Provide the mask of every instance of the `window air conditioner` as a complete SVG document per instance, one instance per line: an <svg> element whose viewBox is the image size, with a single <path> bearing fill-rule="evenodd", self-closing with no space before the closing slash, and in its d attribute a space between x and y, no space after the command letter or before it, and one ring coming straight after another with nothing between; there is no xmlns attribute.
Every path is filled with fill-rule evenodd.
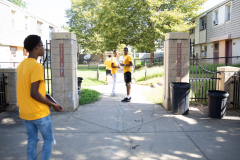
<svg viewBox="0 0 240 160"><path fill-rule="evenodd" d="M213 25L217 25L218 24L218 20L214 20L213 23Z"/></svg>

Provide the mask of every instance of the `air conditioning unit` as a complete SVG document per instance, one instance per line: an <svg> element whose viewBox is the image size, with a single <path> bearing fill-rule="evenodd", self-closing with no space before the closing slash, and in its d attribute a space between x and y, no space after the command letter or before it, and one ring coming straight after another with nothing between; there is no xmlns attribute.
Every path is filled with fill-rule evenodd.
<svg viewBox="0 0 240 160"><path fill-rule="evenodd" d="M213 25L218 25L218 20L214 20L213 23Z"/></svg>
<svg viewBox="0 0 240 160"><path fill-rule="evenodd" d="M202 30L206 28L203 26L200 27L201 31Z"/></svg>

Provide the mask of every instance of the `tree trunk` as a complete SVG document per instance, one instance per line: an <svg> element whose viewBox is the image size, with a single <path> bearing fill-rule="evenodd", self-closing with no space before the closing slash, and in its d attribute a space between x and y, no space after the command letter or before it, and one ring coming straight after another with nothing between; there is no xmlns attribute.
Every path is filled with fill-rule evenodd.
<svg viewBox="0 0 240 160"><path fill-rule="evenodd" d="M104 62L104 53L103 51L101 55L102 57L102 62Z"/></svg>
<svg viewBox="0 0 240 160"><path fill-rule="evenodd" d="M154 51L151 51L150 49L150 63L154 63Z"/></svg>

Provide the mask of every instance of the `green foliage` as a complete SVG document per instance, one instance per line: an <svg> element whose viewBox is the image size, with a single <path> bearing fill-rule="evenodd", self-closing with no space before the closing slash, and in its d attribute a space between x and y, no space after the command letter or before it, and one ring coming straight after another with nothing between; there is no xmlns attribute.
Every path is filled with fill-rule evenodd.
<svg viewBox="0 0 240 160"><path fill-rule="evenodd" d="M166 33L173 32L188 32L189 29L194 27L196 25L190 20L198 14L198 11L205 1L205 0L151 0L141 0L143 1L135 0L72 0L72 8L66 11L67 16L69 19L68 23L72 31L77 35L79 44L80 42L84 49L94 52L102 52L115 49L122 44L134 46L139 50L147 50L151 52L155 51L157 45L160 45Z"/></svg>
<svg viewBox="0 0 240 160"><path fill-rule="evenodd" d="M92 103L98 100L101 94L97 91L91 89L83 88L81 90L81 97L79 101L80 104L82 105Z"/></svg>
<svg viewBox="0 0 240 160"><path fill-rule="evenodd" d="M7 0L10 2L24 9L28 8L27 7L27 3L22 1L23 0Z"/></svg>
<svg viewBox="0 0 240 160"><path fill-rule="evenodd" d="M212 71L213 68L215 72L216 70L217 72L217 67L227 66L224 64L207 64L207 70L210 70ZM193 65L195 66L191 65L190 68L190 74L193 74L191 73L197 74L195 73L199 74L199 66L197 65ZM232 65L229 66L236 67L240 67L240 64L234 64ZM200 70L202 74L202 69L200 69ZM206 64L204 67L205 68L206 68ZM203 65L201 66L203 67ZM209 68L210 66L210 69Z"/></svg>

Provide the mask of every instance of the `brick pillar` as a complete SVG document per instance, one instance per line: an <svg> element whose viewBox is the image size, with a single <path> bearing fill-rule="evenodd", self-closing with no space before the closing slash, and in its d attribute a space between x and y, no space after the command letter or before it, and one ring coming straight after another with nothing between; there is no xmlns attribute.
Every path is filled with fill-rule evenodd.
<svg viewBox="0 0 240 160"><path fill-rule="evenodd" d="M190 63L190 46L189 33L182 33L175 32L171 33L167 33L165 36L164 49L164 90L163 101L163 105L165 109L170 111L171 110L170 101L170 82L185 82L189 83Z"/></svg>
<svg viewBox="0 0 240 160"><path fill-rule="evenodd" d="M79 105L79 102L77 86L77 48L76 35L72 33L68 32L63 32L65 33L52 33L51 50L51 56L52 78L52 91L53 97L64 109L64 111L72 111L76 109Z"/></svg>
<svg viewBox="0 0 240 160"><path fill-rule="evenodd" d="M218 90L225 91L229 93L229 98L228 96L227 102L229 103L233 101L234 88L234 84L232 83L231 83L234 79L231 77L233 76L235 72L240 72L240 68L236 67L226 66L222 67L217 67L217 71L221 73L219 73L217 74L217 78L221 78L220 79L216 81L216 89ZM231 106L231 104L228 105Z"/></svg>

